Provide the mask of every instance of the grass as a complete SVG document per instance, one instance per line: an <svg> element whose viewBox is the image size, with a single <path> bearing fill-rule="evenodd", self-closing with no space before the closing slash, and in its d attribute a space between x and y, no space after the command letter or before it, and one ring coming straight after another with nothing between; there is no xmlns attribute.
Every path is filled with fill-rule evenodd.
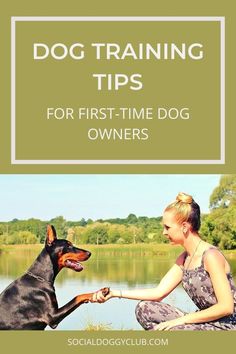
<svg viewBox="0 0 236 354"><path fill-rule="evenodd" d="M95 324L89 321L83 330L88 331L104 331L117 330L116 328L115 330L112 326L112 323L101 323ZM118 329L118 330L125 330L125 331L129 330L130 331L134 329L127 329L123 327L122 327Z"/></svg>
<svg viewBox="0 0 236 354"><path fill-rule="evenodd" d="M116 244L110 244L98 245L90 244L78 245L78 247L90 250L94 255L113 256L156 256L165 258L166 257L174 257L178 255L183 249L179 246L175 246L168 244L161 244L151 243L147 244L143 243L138 243L136 244L126 244L122 245ZM35 250L38 254L43 248L45 244L36 244L32 245L24 244L18 245L0 245L0 251L9 252L20 251ZM232 259L236 258L236 250L224 250L225 257Z"/></svg>
<svg viewBox="0 0 236 354"><path fill-rule="evenodd" d="M127 256L132 255L147 256L145 255L154 256L168 256L172 255L174 256L178 254L182 249L178 246L174 246L167 244L154 244L156 243L144 244L139 243L135 244L126 244L122 245L116 244L112 244L96 245L92 244L78 245L78 247L90 250L92 252L95 254L110 255L118 255ZM42 244L36 244L32 245L24 244L19 245L1 245L0 250L6 252L17 251L17 250L21 251L34 250L38 252L45 246Z"/></svg>
<svg viewBox="0 0 236 354"><path fill-rule="evenodd" d="M223 252L227 258L231 259L235 259L236 257L236 250L224 250Z"/></svg>
<svg viewBox="0 0 236 354"><path fill-rule="evenodd" d="M0 245L0 252L2 251L7 252L20 251L35 250L35 252L37 251L38 253L43 249L44 245L42 244L18 244L16 245Z"/></svg>
<svg viewBox="0 0 236 354"><path fill-rule="evenodd" d="M106 324L100 323L98 324L88 323L84 329L82 330L91 331L97 331L112 330L112 327L110 323Z"/></svg>

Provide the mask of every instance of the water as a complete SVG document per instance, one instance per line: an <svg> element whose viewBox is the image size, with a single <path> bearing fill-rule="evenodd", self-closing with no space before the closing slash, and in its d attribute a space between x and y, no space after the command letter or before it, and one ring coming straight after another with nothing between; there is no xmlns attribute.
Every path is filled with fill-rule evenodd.
<svg viewBox="0 0 236 354"><path fill-rule="evenodd" d="M131 256L123 256L112 253L108 255L97 253L84 264L85 268L80 274L68 269L63 269L58 276L55 283L56 292L59 306L63 306L67 302L79 294L95 291L105 286L109 286L113 289L121 289L148 288L156 286L174 262L174 258L158 256L142 256L135 254ZM135 307L138 301L121 299L114 298L102 304L94 303L84 304L67 317L58 325L57 329L62 330L79 330L84 329L89 325L104 325L110 329L119 330L138 330L142 329L135 318ZM15 249L0 254L0 293L10 283L15 279L23 274L35 259L38 252L34 249ZM178 307L186 312L195 311L196 307L189 298L181 286L178 286L164 301ZM234 270L236 266L236 260L229 260Z"/></svg>

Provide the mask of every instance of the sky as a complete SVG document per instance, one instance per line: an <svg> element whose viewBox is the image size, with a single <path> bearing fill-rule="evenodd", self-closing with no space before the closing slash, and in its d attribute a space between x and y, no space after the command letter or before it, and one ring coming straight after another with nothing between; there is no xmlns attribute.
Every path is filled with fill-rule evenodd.
<svg viewBox="0 0 236 354"><path fill-rule="evenodd" d="M197 203L199 204L203 213L208 213L209 199L213 190L219 183L221 175L118 175L89 175L0 175L0 198L1 202L0 211L0 221L9 221L15 218L20 219L38 218L47 221L57 216L61 215L67 220L79 220L82 218L96 220L100 218L104 219L109 218L123 218L132 213L138 216L145 216L152 217L161 216L164 209L168 204L175 200L177 194L181 191L192 195Z"/></svg>

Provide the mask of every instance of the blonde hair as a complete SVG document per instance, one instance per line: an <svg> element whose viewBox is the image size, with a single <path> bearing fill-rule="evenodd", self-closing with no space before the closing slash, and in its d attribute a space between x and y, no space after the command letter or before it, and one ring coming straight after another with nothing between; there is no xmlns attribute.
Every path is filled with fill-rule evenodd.
<svg viewBox="0 0 236 354"><path fill-rule="evenodd" d="M191 225L192 231L196 231L195 232L199 230L201 225L200 214L200 209L199 205L195 202L192 196L187 194L183 192L179 192L177 196L175 201L166 207L165 211L170 211L174 212L176 220L179 223L187 222Z"/></svg>

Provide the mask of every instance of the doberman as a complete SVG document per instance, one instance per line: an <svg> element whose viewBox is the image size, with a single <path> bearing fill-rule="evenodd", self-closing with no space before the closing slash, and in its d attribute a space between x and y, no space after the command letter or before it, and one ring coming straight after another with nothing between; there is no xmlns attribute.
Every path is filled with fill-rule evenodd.
<svg viewBox="0 0 236 354"><path fill-rule="evenodd" d="M88 251L74 247L71 242L63 239L57 239L56 232L53 226L47 225L47 236L44 248L27 272L8 286L0 296L0 330L43 330L48 325L54 329L62 320L83 303L87 303L91 300L93 293L82 294L77 296L59 309L54 286L54 281L60 270L64 267L69 268L77 272L83 271L83 267L80 262L86 261L92 254ZM109 292L109 288L103 288L102 291L105 297Z"/></svg>

